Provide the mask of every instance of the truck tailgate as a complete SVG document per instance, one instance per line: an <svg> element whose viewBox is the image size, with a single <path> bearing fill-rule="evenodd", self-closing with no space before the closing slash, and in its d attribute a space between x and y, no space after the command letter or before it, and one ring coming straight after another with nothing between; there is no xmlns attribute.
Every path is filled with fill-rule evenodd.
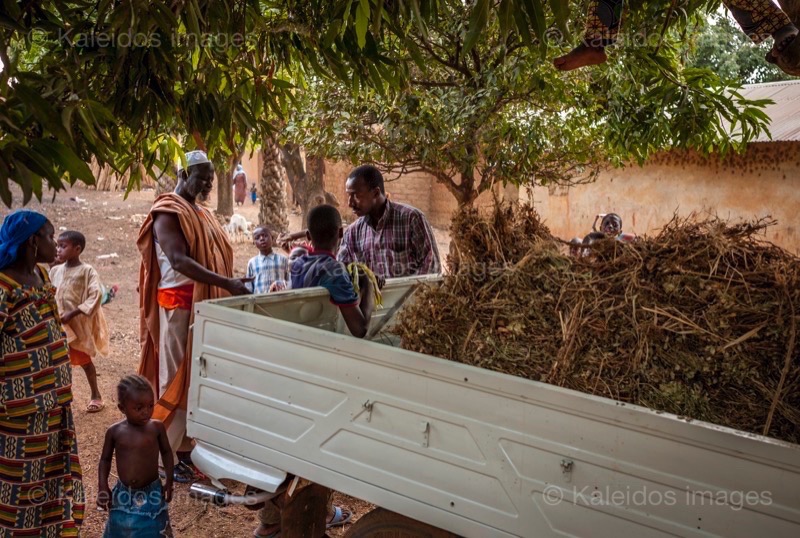
<svg viewBox="0 0 800 538"><path fill-rule="evenodd" d="M535 382L399 349L392 340L366 342L335 332L342 324L324 289L311 289L264 296L226 299L196 304L188 429L200 448L232 462L230 474L214 478L235 478L269 490L278 484L286 471L402 514L467 537L532 536L800 536L800 447L793 445ZM386 293L389 305L404 298L413 281L389 282ZM243 476L241 468L252 467L252 481Z"/></svg>

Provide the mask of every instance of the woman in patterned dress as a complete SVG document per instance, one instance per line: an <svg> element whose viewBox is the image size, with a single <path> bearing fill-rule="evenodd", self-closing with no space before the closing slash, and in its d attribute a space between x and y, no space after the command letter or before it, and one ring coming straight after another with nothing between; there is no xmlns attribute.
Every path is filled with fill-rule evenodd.
<svg viewBox="0 0 800 538"><path fill-rule="evenodd" d="M66 336L62 327L46 269L38 264L52 262L56 255L54 228L44 215L31 211L21 210L7 215L0 229L0 340L2 347L0 366L0 537L32 537L57 538L78 536L83 517L85 501L72 412L71 374Z"/></svg>

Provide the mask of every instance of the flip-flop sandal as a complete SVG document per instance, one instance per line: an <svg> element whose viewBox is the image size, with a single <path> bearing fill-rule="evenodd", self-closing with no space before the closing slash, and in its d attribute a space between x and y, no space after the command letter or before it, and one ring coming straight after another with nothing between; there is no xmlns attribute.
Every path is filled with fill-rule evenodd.
<svg viewBox="0 0 800 538"><path fill-rule="evenodd" d="M86 409L86 413L96 413L104 409L104 404L102 400L91 400Z"/></svg>
<svg viewBox="0 0 800 538"><path fill-rule="evenodd" d="M344 509L338 506L334 506L334 517L326 524L326 528L329 528L337 526L342 526L350 522L353 514L350 510ZM345 513L347 514L345 517Z"/></svg>
<svg viewBox="0 0 800 538"><path fill-rule="evenodd" d="M178 483L188 483L193 482L196 478L196 476L190 467L181 462L180 462L174 466L173 475L173 480Z"/></svg>

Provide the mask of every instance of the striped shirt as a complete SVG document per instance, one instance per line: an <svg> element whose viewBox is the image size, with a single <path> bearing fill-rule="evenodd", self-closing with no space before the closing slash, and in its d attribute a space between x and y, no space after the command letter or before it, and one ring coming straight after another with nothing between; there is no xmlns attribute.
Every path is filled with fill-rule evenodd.
<svg viewBox="0 0 800 538"><path fill-rule="evenodd" d="M430 225L422 212L416 208L387 200L384 213L377 223L371 223L368 215L361 217L346 229L337 259L345 265L355 261L364 262L375 274L387 277L397 277L428 274L441 272L438 249Z"/></svg>
<svg viewBox="0 0 800 538"><path fill-rule="evenodd" d="M248 286L254 294L259 294L268 293L272 283L280 281L284 283L288 288L290 282L288 258L282 255L273 252L266 256L259 254L248 261L246 278L254 277L256 279L251 283Z"/></svg>

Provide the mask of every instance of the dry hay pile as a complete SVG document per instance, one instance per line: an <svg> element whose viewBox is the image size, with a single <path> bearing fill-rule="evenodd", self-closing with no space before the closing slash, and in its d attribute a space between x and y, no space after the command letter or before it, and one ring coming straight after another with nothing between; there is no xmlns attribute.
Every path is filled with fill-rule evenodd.
<svg viewBox="0 0 800 538"><path fill-rule="evenodd" d="M473 211L458 216L452 229L460 254L459 270L440 285L420 290L415 301L402 311L397 329L407 349L701 420L800 443L800 345L796 344L800 309L800 259L755 237L771 223L764 221L733 226L719 220L673 219L658 236L626 245L610 239L593 244L591 255L577 260L562 253L565 246L551 236L532 208L506 206L485 217Z"/></svg>

